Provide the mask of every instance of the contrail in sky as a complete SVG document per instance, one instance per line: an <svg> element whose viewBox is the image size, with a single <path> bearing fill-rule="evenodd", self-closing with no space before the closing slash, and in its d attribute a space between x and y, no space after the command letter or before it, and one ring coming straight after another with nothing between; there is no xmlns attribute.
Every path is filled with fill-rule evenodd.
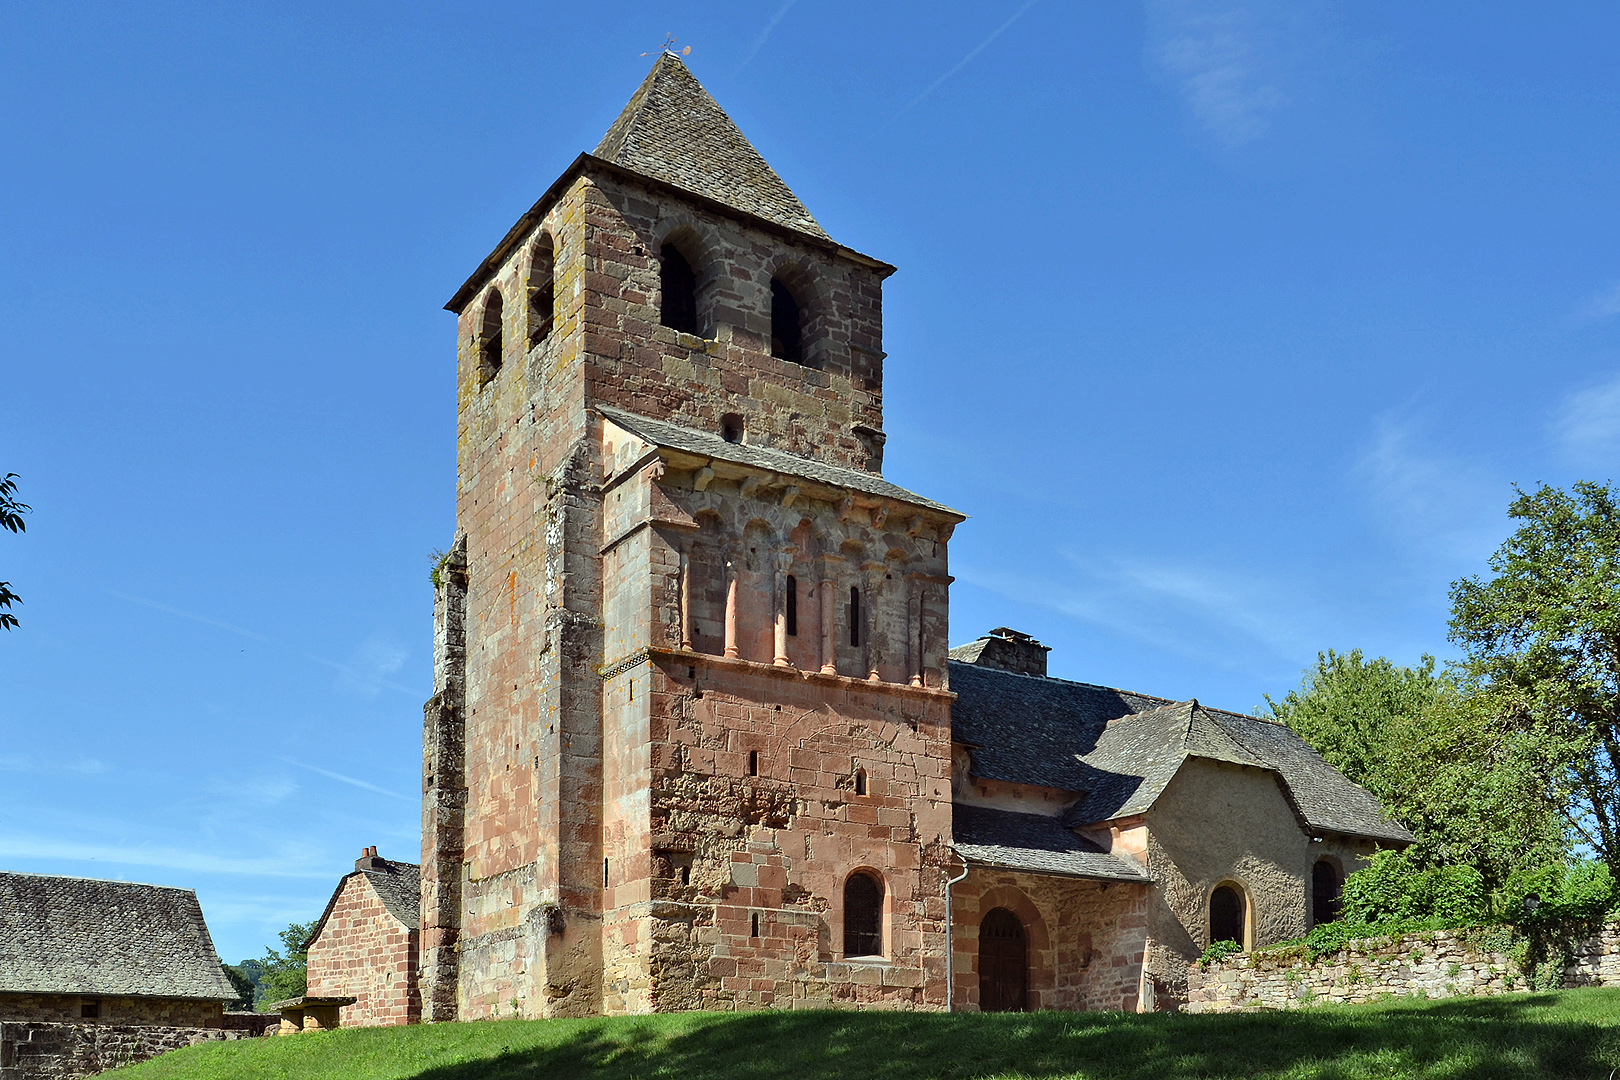
<svg viewBox="0 0 1620 1080"><path fill-rule="evenodd" d="M269 637L226 622L131 595L109 590L112 595L130 602L182 618L218 628L249 639L268 644L289 651L296 651ZM311 654L299 652L298 654L308 661L328 667L348 675L363 684L373 684L413 696L420 696L421 689L396 683L378 676L359 671L348 665Z"/></svg>
<svg viewBox="0 0 1620 1080"><path fill-rule="evenodd" d="M415 801L410 798L362 780L333 772L304 763L288 757L282 757L281 760L287 763L352 786L405 801Z"/></svg>
<svg viewBox="0 0 1620 1080"><path fill-rule="evenodd" d="M774 30L798 0L785 0L761 32L756 38L735 71L739 72L749 64L758 53Z"/></svg>
<svg viewBox="0 0 1620 1080"><path fill-rule="evenodd" d="M940 86L960 71L1035 4L1039 0L1027 0L1024 4L1008 19L974 48L961 60L932 83L896 114L894 120L898 119L924 100Z"/></svg>

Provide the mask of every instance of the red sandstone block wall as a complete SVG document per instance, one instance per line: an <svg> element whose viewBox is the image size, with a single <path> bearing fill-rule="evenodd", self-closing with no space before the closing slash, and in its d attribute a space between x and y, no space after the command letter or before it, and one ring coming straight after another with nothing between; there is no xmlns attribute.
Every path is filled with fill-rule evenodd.
<svg viewBox="0 0 1620 1080"><path fill-rule="evenodd" d="M313 996L355 996L358 1001L340 1011L340 1026L384 1026L419 1022L421 1006L417 983L418 932L407 928L386 909L362 872L346 878L336 904L308 954L308 995Z"/></svg>

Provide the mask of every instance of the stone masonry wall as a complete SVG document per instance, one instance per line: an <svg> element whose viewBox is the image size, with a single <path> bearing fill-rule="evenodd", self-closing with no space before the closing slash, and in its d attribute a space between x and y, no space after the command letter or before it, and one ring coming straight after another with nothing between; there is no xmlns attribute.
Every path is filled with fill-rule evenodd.
<svg viewBox="0 0 1620 1080"><path fill-rule="evenodd" d="M614 924L648 937L610 957L645 975L648 1005L657 1011L852 1005L940 1009L945 1001L944 906L949 818L948 696L936 690L884 684L773 665L659 650L648 666L651 773L645 846L626 846L625 878L609 891ZM843 883L859 869L884 883L883 959L848 959L843 944ZM865 772L865 794L855 793L857 769Z"/></svg>
<svg viewBox="0 0 1620 1080"><path fill-rule="evenodd" d="M1234 955L1203 969L1194 964L1188 974L1189 1012L1217 1012L1246 1007L1297 1008L1329 1001L1364 1001L1391 994L1436 997L1494 995L1525 987L1526 980L1508 955L1479 946L1477 932L1437 931L1353 943L1350 948L1312 963L1299 947ZM1610 923L1593 936L1577 944L1561 979L1565 988L1620 985L1620 923Z"/></svg>
<svg viewBox="0 0 1620 1080"><path fill-rule="evenodd" d="M1353 943L1352 947L1312 963L1301 947L1234 955L1202 969L1196 962L1189 968L1187 1012L1218 1012L1247 1007L1285 1009L1305 1007L1325 1002L1361 1002L1389 995L1422 995L1432 998L1499 994L1524 986L1524 979L1508 955L1481 947L1460 931L1440 931Z"/></svg>
<svg viewBox="0 0 1620 1080"><path fill-rule="evenodd" d="M210 1028L155 1026L81 1022L0 1022L0 1080L76 1080L126 1065L145 1061L169 1051L202 1042L240 1038L246 1033Z"/></svg>
<svg viewBox="0 0 1620 1080"><path fill-rule="evenodd" d="M345 879L318 938L312 942L308 954L308 995L325 997L354 996L355 1003L340 1009L340 1027L381 1026L419 1022L423 1008L417 984L418 935L389 912L363 873L355 872Z"/></svg>
<svg viewBox="0 0 1620 1080"><path fill-rule="evenodd" d="M40 994L0 994L0 1020L113 1024L200 1028L219 1028L223 1022L223 1003L187 999L111 997ZM83 1020L83 1004L90 1001L99 1002L99 1017L94 1020Z"/></svg>
<svg viewBox="0 0 1620 1080"><path fill-rule="evenodd" d="M955 983L954 1010L975 1011L979 1008L978 929L985 916L997 907L1012 911L1024 927L1029 960L1028 1007L1032 1010L1137 1010L1149 913L1149 886L1145 884L1091 881L974 866L966 879L953 887L953 967Z"/></svg>

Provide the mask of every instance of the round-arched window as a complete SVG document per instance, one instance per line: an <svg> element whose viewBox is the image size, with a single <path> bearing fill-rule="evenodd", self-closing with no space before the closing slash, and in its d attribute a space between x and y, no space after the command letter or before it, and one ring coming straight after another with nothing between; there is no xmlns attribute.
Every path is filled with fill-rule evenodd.
<svg viewBox="0 0 1620 1080"><path fill-rule="evenodd" d="M882 913L884 893L883 885L873 874L858 871L847 878L844 889L844 953L845 957L877 956L882 954Z"/></svg>

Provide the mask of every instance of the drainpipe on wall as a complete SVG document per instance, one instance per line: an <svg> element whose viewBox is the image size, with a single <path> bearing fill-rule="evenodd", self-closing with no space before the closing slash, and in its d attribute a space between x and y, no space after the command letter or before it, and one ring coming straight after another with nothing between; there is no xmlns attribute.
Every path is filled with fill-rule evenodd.
<svg viewBox="0 0 1620 1080"><path fill-rule="evenodd" d="M963 869L960 875L946 881L946 934L947 956L947 1013L953 1012L954 982L954 954L952 924L952 906L951 891L953 886L965 879L969 871L968 861L963 857Z"/></svg>

